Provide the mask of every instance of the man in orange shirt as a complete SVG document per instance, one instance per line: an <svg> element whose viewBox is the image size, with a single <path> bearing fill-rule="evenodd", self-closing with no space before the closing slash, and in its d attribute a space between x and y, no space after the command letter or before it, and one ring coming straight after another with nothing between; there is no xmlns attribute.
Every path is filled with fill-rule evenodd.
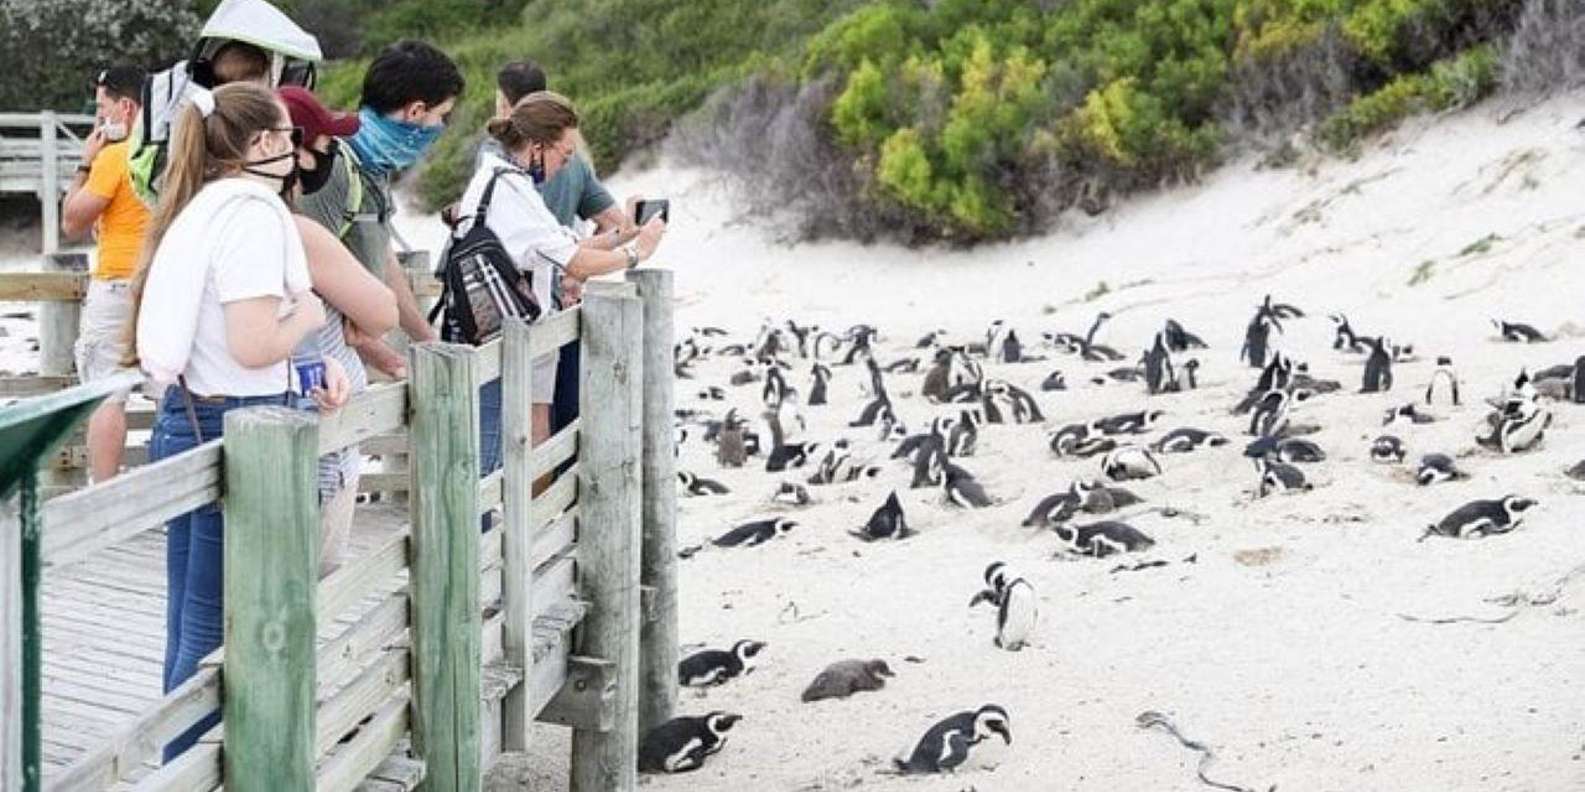
<svg viewBox="0 0 1585 792"><path fill-rule="evenodd" d="M97 231L98 257L82 308L79 335L75 351L78 376L85 383L122 371L121 361L126 357L131 305L130 284L151 214L134 192L128 174L127 133L140 112L139 99L144 78L143 70L123 65L102 72L96 82L97 126L87 140L81 165L67 193L62 212L62 230L69 237L81 237L91 229ZM125 400L126 392L109 397L89 420L87 435L91 481L98 482L112 478L119 470L126 437Z"/></svg>

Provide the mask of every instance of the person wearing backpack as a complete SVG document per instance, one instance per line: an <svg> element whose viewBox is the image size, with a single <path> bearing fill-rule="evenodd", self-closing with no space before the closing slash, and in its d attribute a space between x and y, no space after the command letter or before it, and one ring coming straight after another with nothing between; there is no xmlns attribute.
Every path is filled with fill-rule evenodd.
<svg viewBox="0 0 1585 792"><path fill-rule="evenodd" d="M284 107L268 89L248 82L196 94L178 118L161 200L154 213L134 277L131 346L135 360L153 381L166 387L149 440L151 463L170 458L221 436L228 411L255 405L284 405L292 387L287 359L294 347L326 320L322 304L313 293L301 236L281 196L293 172L293 130ZM220 645L223 635L223 514L219 503L211 503L167 522L167 628L163 688L168 693L192 676L201 660ZM329 410L346 401L346 375L333 360L326 360L324 386L310 391ZM169 742L164 753L167 761L182 753L219 720L214 712Z"/></svg>
<svg viewBox="0 0 1585 792"><path fill-rule="evenodd" d="M524 96L508 117L491 120L486 131L501 147L502 154L484 153L457 207L458 233L466 234L482 222L520 273L528 279L539 317L552 311L551 284L564 275L578 281L635 267L654 253L666 230L659 217L640 229L633 241L617 247L609 235L580 240L550 212L536 187L556 175L575 155L574 137L580 117L568 99L547 91ZM501 464L501 385L498 379L480 387L481 475L495 471ZM555 388L557 357L553 352L535 361L532 377L532 443L537 446L549 436L550 408ZM455 238L445 266L451 271L461 258L456 249L467 247ZM442 298L449 318L465 301ZM447 338L478 343L481 338Z"/></svg>

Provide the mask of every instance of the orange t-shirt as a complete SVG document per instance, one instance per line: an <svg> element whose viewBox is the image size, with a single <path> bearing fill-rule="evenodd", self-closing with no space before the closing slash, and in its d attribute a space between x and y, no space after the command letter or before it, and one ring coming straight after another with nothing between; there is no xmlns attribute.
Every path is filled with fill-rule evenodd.
<svg viewBox="0 0 1585 792"><path fill-rule="evenodd" d="M150 218L150 211L134 192L129 178L127 142L120 142L104 147L91 163L89 175L84 188L91 194L110 202L97 221L98 263L93 273L93 278L105 280L130 278L133 274Z"/></svg>

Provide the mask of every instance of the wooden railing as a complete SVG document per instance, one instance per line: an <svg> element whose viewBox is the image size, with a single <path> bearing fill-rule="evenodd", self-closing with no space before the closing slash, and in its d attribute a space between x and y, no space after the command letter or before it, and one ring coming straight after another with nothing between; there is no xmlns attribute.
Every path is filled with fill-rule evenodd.
<svg viewBox="0 0 1585 792"><path fill-rule="evenodd" d="M0 193L29 193L38 196L42 211L43 253L55 253L59 243L59 201L81 159L83 143L74 130L93 126L94 116L88 115L64 114L46 111L38 113L0 113ZM17 134L16 130L25 130L27 134Z"/></svg>
<svg viewBox="0 0 1585 792"><path fill-rule="evenodd" d="M670 272L632 272L633 283L591 291L582 305L534 326L512 323L501 340L480 348L428 343L409 349L410 381L373 387L326 420L286 407L230 411L223 438L44 503L41 514L43 567L71 564L202 505L220 501L226 522L224 645L188 680L124 726L113 740L45 782L49 790L103 790L133 780L139 790L351 790L373 775L409 789L422 778L429 790L478 790L483 770L498 752L526 750L529 725L537 720L573 727L573 790L633 789L641 708L645 727L670 717L676 701L675 585ZM321 453L405 431L411 478L410 527L319 580L316 460ZM532 359L581 340L581 418L536 448L529 444ZM478 387L498 377L503 382L502 470L479 477ZM139 779L164 744L219 708L223 724L178 758ZM570 467L538 496L530 483L570 463ZM499 507L498 528L480 534L480 516ZM392 755L410 739L412 760ZM320 632L340 619L350 624L330 635Z"/></svg>

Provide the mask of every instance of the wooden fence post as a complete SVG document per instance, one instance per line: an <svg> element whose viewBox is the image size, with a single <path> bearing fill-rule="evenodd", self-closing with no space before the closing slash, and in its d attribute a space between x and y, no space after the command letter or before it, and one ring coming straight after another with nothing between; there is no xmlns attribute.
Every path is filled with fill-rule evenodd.
<svg viewBox="0 0 1585 792"><path fill-rule="evenodd" d="M231 411L224 418L225 609L223 695L224 748L223 753L225 788L242 792L311 788L314 780L316 723L316 600L320 525L317 482L318 423L310 413L284 407L260 407Z"/></svg>
<svg viewBox="0 0 1585 792"><path fill-rule="evenodd" d="M12 500L0 501L0 660L0 737L0 789L24 789L23 733L24 729L24 692L22 551L23 543L20 520Z"/></svg>
<svg viewBox="0 0 1585 792"><path fill-rule="evenodd" d="M59 152L57 141L57 120L55 112L46 110L40 113L39 135L41 159L41 175L39 193L42 227L42 252L46 255L54 254L59 248L61 194L59 184L60 179Z"/></svg>
<svg viewBox="0 0 1585 792"><path fill-rule="evenodd" d="M426 765L425 789L434 792L477 792L482 788L481 739L481 657L479 440L478 388L475 383L476 353L471 347L431 342L409 347L412 548L410 562L412 657L414 705L413 746Z"/></svg>
<svg viewBox="0 0 1585 792"><path fill-rule="evenodd" d="M652 593L652 606L646 611L641 632L641 681L639 711L639 735L674 717L678 694L677 559L675 550L676 502L674 439L672 428L674 402L673 333L673 272L660 269L630 270L628 280L637 284L643 311L642 548L641 559L641 584Z"/></svg>
<svg viewBox="0 0 1585 792"><path fill-rule="evenodd" d="M39 303L38 326L40 349L40 363L39 372L41 376L69 376L75 367L74 346L78 337L82 302L78 300L52 300ZM47 271L86 274L88 270L88 257L81 253L45 255L42 267Z"/></svg>
<svg viewBox="0 0 1585 792"><path fill-rule="evenodd" d="M529 679L533 664L532 649L534 612L531 598L533 527L530 522L533 494L530 470L532 389L532 360L530 356L530 326L522 320L507 320L501 351L502 411L501 440L503 464L502 510L503 550L502 610L504 615L502 646L505 661L522 669L525 682L510 690L502 703L501 746L502 752L525 752L528 747L528 735L540 702L531 701Z"/></svg>
<svg viewBox="0 0 1585 792"><path fill-rule="evenodd" d="M582 307L580 409L582 432L579 447L580 536L579 549L580 592L591 603L575 654L615 662L616 682L613 729L606 732L574 729L572 744L572 792L626 792L635 788L637 776L640 532L643 317L641 303L635 298L590 293Z"/></svg>

